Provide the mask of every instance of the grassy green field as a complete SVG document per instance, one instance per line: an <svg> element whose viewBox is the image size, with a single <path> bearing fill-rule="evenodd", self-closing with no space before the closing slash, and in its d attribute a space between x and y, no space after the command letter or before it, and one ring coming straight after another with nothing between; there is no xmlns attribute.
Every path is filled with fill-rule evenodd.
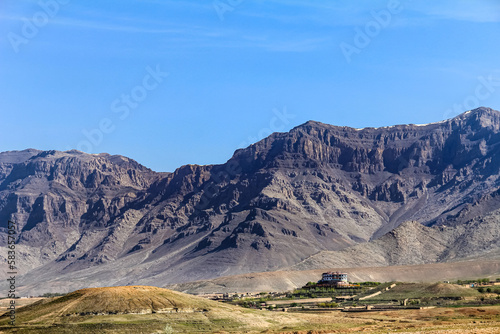
<svg viewBox="0 0 500 334"><path fill-rule="evenodd" d="M446 298L469 297L479 296L480 294L476 289L463 287L455 284L437 283L432 284L424 283L397 283L395 287L373 298L373 300L395 300L425 298Z"/></svg>

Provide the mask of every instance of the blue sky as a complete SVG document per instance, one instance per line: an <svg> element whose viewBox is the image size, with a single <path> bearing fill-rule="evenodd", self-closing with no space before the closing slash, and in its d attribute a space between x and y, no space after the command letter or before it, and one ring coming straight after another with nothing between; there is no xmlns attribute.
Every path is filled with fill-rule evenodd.
<svg viewBox="0 0 500 334"><path fill-rule="evenodd" d="M480 105L500 109L500 2L496 0L391 1L237 0L195 1L173 0L110 1L44 0L39 1L2 0L0 6L0 151L30 148L66 150L75 148L92 153L106 152L128 156L157 171L171 171L184 164L209 164L225 162L237 148L247 146L274 131L286 131L309 120L355 127L373 127L407 123L419 124L439 121Z"/></svg>

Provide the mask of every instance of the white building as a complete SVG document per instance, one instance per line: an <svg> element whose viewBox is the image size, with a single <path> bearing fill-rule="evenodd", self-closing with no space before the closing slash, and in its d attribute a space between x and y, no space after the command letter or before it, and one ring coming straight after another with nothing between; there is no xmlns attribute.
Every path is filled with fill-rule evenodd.
<svg viewBox="0 0 500 334"><path fill-rule="evenodd" d="M338 286L347 285L349 284L347 279L347 275L346 273L334 272L327 272L322 274L322 280L318 283L326 283Z"/></svg>

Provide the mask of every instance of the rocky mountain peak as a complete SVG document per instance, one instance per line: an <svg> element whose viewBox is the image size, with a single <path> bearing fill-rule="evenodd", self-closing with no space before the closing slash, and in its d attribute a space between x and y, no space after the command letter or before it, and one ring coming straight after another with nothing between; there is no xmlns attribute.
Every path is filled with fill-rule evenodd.
<svg viewBox="0 0 500 334"><path fill-rule="evenodd" d="M481 107L464 113L458 116L459 119L469 125L472 129L477 130L484 128L497 132L499 131L500 121L500 112L497 111L490 108Z"/></svg>
<svg viewBox="0 0 500 334"><path fill-rule="evenodd" d="M276 133L246 148L238 150L225 164L204 166L188 165L180 167L173 173L157 173L126 157L106 154L88 154L74 150L65 152L29 150L0 153L0 230L4 232L7 219L16 220L21 228L18 244L26 276L22 280L36 285L40 278L45 282L66 277L94 277L95 282L162 284L290 267L316 254L341 251L368 244L377 249L377 260L371 259L373 265L454 260L465 255L460 245L482 255L485 250L475 240L486 240L496 248L492 238L469 236L483 217L487 216L489 234L496 237L496 222L493 213L500 209L500 130L500 112L487 108L477 108L449 120L423 125L414 124L358 129L309 121L285 133ZM399 256L397 251L385 252L384 245L404 250L405 257ZM426 240L438 240L440 244L433 248ZM345 251L347 261L355 251ZM432 257L426 255L426 249L433 249ZM417 257L411 249L420 249Z"/></svg>

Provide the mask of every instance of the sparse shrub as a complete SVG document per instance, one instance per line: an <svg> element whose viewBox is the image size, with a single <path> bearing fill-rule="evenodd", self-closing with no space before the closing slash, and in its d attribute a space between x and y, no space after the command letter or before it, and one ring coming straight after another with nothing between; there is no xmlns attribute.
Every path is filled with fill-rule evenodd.
<svg viewBox="0 0 500 334"><path fill-rule="evenodd" d="M492 291L492 290L489 286L486 290L486 292L491 293Z"/></svg>
<svg viewBox="0 0 500 334"><path fill-rule="evenodd" d="M333 308L338 307L338 304L334 302L329 302L331 303L318 303L318 307L325 308Z"/></svg>
<svg viewBox="0 0 500 334"><path fill-rule="evenodd" d="M370 287L373 286L377 286L381 284L382 283L378 282L367 281L365 282L360 282L359 285L362 286L366 286Z"/></svg>
<svg viewBox="0 0 500 334"><path fill-rule="evenodd" d="M164 334L173 334L174 332L173 328L169 325L167 324L164 329L163 332L160 333Z"/></svg>
<svg viewBox="0 0 500 334"><path fill-rule="evenodd" d="M482 287L478 288L478 290L479 293L484 293L485 291L486 290Z"/></svg>
<svg viewBox="0 0 500 334"><path fill-rule="evenodd" d="M290 305L292 307L296 307L299 305L295 302Z"/></svg>
<svg viewBox="0 0 500 334"><path fill-rule="evenodd" d="M45 293L39 297L43 297L48 298L55 297L63 296L66 294L64 293Z"/></svg>

